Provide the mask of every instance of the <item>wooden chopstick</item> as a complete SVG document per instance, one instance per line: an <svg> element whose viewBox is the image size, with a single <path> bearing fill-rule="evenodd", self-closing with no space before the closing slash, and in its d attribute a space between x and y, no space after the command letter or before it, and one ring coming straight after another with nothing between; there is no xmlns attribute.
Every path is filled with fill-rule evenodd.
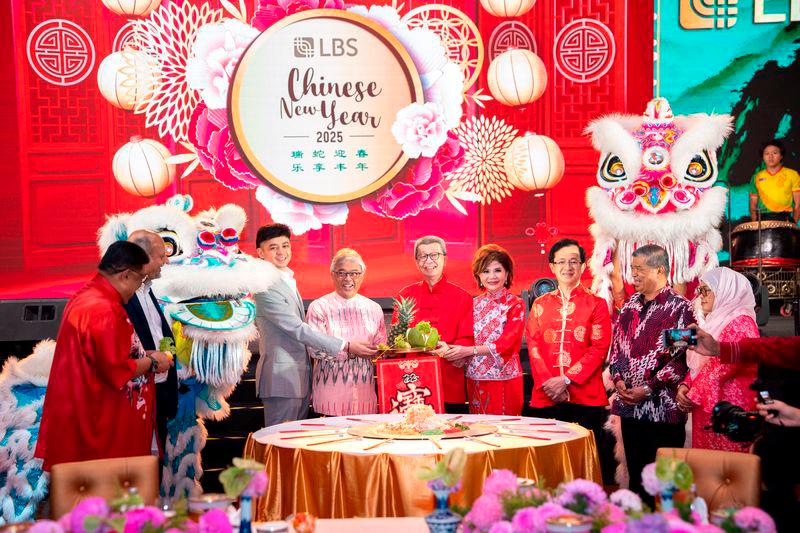
<svg viewBox="0 0 800 533"><path fill-rule="evenodd" d="M454 421L463 418L463 415L459 415L454 417L453 417L448 420L450 421Z"/></svg>
<svg viewBox="0 0 800 533"><path fill-rule="evenodd" d="M486 445L496 447L501 447L501 445L490 442L480 439L476 437L466 437L470 440Z"/></svg>
<svg viewBox="0 0 800 533"><path fill-rule="evenodd" d="M295 430L280 430L276 433L304 433L324 431L334 431L331 429L297 429ZM331 428L335 428L335 426L328 426ZM341 429L345 429L344 427Z"/></svg>
<svg viewBox="0 0 800 533"><path fill-rule="evenodd" d="M539 429L541 430L534 430L543 433L564 433L568 434L573 432L566 430L555 430Z"/></svg>
<svg viewBox="0 0 800 533"><path fill-rule="evenodd" d="M304 426L309 426L328 427L336 427L334 426L330 426L326 424L314 423L302 423L299 425Z"/></svg>
<svg viewBox="0 0 800 533"><path fill-rule="evenodd" d="M394 442L394 439L386 439L374 444L369 446L363 449L365 451L371 450L383 445L388 444Z"/></svg>
<svg viewBox="0 0 800 533"><path fill-rule="evenodd" d="M442 448L440 444L437 439L432 436L428 436L428 439L435 445L437 449L442 450Z"/></svg>
<svg viewBox="0 0 800 533"><path fill-rule="evenodd" d="M314 446L332 443L339 442L343 442L360 438L360 437L355 436L351 436L351 437L335 439L328 440L320 442L317 442L306 444L306 446Z"/></svg>
<svg viewBox="0 0 800 533"><path fill-rule="evenodd" d="M351 418L347 417L346 420L358 422L363 422L372 423L376 421L371 420L355 418Z"/></svg>

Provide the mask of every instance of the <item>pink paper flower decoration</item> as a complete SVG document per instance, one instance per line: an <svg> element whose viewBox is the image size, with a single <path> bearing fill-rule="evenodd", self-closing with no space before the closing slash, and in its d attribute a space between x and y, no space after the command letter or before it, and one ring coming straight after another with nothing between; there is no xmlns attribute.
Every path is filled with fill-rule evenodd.
<svg viewBox="0 0 800 533"><path fill-rule="evenodd" d="M198 533L232 533L232 527L226 513L220 509L213 509L200 516Z"/></svg>
<svg viewBox="0 0 800 533"><path fill-rule="evenodd" d="M447 140L447 127L441 106L435 103L430 102L425 104L413 103L405 107L398 112L395 121L391 127L391 131L397 142L402 145L403 152L410 158L427 157L433 157L437 151Z"/></svg>
<svg viewBox="0 0 800 533"><path fill-rule="evenodd" d="M106 528L102 525L95 529L88 530L85 528L86 518L91 516L102 519L107 517L110 512L110 508L104 498L98 497L90 497L82 500L70 513L70 530L75 533L91 533L94 531L102 531Z"/></svg>
<svg viewBox="0 0 800 533"><path fill-rule="evenodd" d="M199 91L206 105L212 109L223 109L227 107L227 97L231 78L239 60L247 47L259 34L258 30L235 19L227 19L222 22L203 26L199 29L192 49L192 55L187 61L186 76L189 86Z"/></svg>
<svg viewBox="0 0 800 533"><path fill-rule="evenodd" d="M288 16L305 10L321 8L330 9L344 9L347 7L343 0L259 0L253 17L250 24L257 29L263 31L271 26L276 22Z"/></svg>
<svg viewBox="0 0 800 533"><path fill-rule="evenodd" d="M408 171L405 181L396 182L382 189L373 195L363 198L361 203L363 210L385 217L400 220L417 214L424 210L437 206L444 196L447 185L446 175L460 166L463 162L465 152L454 134L448 132L446 141L433 158L422 158Z"/></svg>
<svg viewBox="0 0 800 533"><path fill-rule="evenodd" d="M498 498L493 495L485 494L480 496L474 501L472 509L466 515L465 520L471 523L479 530L487 530L495 523L503 519L504 512L502 504Z"/></svg>
<svg viewBox="0 0 800 533"><path fill-rule="evenodd" d="M516 474L508 470L502 469L498 469L491 472L491 474L485 479L483 487L483 493L500 496L507 492L514 492L517 488L517 478Z"/></svg>
<svg viewBox="0 0 800 533"><path fill-rule="evenodd" d="M143 507L145 508L130 510L125 513L125 524L123 533L141 533L148 524L152 527L159 527L165 523L166 519L162 511L154 507Z"/></svg>
<svg viewBox="0 0 800 533"><path fill-rule="evenodd" d="M733 516L734 523L743 530L747 532L770 533L775 533L776 529L775 523L771 516L762 510L754 507L746 507L735 512Z"/></svg>
<svg viewBox="0 0 800 533"><path fill-rule="evenodd" d="M289 198L266 186L260 186L256 191L256 199L266 208L274 222L287 224L295 235L300 235L310 230L320 229L323 224L340 225L345 224L349 212L347 204L311 204Z"/></svg>
<svg viewBox="0 0 800 533"><path fill-rule="evenodd" d="M196 150L201 166L210 172L215 179L232 190L253 188L263 183L249 169L242 159L232 140L227 119L227 112L223 109L209 109L204 103L200 103L192 114L188 134L189 140Z"/></svg>

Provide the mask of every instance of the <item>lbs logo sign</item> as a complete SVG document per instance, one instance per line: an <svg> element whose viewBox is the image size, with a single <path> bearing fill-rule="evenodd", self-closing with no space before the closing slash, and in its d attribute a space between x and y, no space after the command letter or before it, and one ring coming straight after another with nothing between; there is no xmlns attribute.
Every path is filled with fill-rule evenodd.
<svg viewBox="0 0 800 533"><path fill-rule="evenodd" d="M294 56L297 58L313 58L317 53L317 49L320 57L336 57L347 56L352 57L357 55L358 51L356 47L357 40L354 38L345 39L337 38L332 38L328 39L320 38L316 40L311 37L297 37L294 41Z"/></svg>

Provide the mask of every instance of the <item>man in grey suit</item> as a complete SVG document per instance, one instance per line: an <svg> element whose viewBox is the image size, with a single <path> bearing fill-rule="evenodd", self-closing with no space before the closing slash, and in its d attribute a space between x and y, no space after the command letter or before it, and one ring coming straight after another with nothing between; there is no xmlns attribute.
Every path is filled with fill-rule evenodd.
<svg viewBox="0 0 800 533"><path fill-rule="evenodd" d="M306 346L332 355L344 350L353 355L370 356L376 354L376 349L360 342L350 342L312 330L305 322L305 309L292 271L288 266L291 259L291 233L288 227L282 224L269 224L258 229L256 244L259 257L274 264L281 274L281 280L268 290L254 295L257 308L256 323L259 334L259 359L256 371L258 394L264 405L265 426L306 418L310 401L311 364Z"/></svg>

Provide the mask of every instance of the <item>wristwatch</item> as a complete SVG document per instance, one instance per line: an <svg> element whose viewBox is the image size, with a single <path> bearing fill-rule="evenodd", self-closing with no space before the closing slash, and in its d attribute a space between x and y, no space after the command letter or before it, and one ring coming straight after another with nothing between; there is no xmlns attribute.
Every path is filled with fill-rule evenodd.
<svg viewBox="0 0 800 533"><path fill-rule="evenodd" d="M478 350L477 346L473 346L473 356L477 356L478 354Z"/></svg>
<svg viewBox="0 0 800 533"><path fill-rule="evenodd" d="M647 398L650 398L652 395L652 390L648 385L644 385L643 388Z"/></svg>
<svg viewBox="0 0 800 533"><path fill-rule="evenodd" d="M571 380L566 376L562 376L564 380L565 384L565 385L569 386L571 384Z"/></svg>
<svg viewBox="0 0 800 533"><path fill-rule="evenodd" d="M147 357L150 359L151 363L150 367L150 371L157 374L158 362L153 356L148 354Z"/></svg>

